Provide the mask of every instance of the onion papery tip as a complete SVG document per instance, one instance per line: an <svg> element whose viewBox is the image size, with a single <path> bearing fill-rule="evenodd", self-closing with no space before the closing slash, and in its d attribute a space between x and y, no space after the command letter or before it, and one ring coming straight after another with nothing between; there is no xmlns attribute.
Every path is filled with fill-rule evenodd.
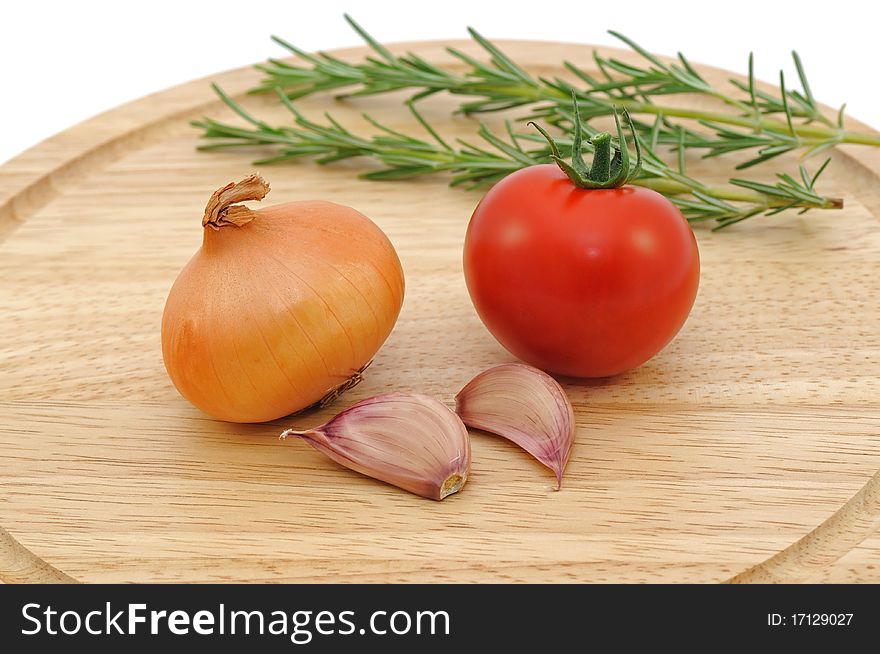
<svg viewBox="0 0 880 654"><path fill-rule="evenodd" d="M267 195L270 189L269 184L258 174L252 174L238 182L231 182L213 193L206 206L202 222L203 227L210 227L217 230L226 225L231 225L239 227L251 222L256 216L256 212L249 208L236 203L248 201L260 201Z"/></svg>

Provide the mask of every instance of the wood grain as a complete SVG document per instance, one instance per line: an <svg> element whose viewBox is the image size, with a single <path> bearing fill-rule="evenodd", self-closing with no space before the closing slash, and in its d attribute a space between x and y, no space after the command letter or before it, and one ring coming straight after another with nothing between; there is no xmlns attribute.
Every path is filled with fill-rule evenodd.
<svg viewBox="0 0 880 654"><path fill-rule="evenodd" d="M562 491L555 493L549 473L515 447L486 435L473 435L474 472L465 490L441 503L428 502L341 469L301 443L277 441L282 426L315 424L333 410L257 427L219 423L202 416L176 393L163 371L158 324L168 287L201 240L200 214L211 190L252 170L247 153L199 154L188 120L205 114L233 121L201 80L128 104L58 135L0 168L0 526L0 580L169 581L741 581L769 580L880 581L877 471L880 466L880 340L878 336L880 152L840 147L821 191L845 197L844 211L756 219L721 234L698 230L703 269L700 296L684 331L658 357L634 372L609 380L565 383L576 407L579 433ZM460 241L479 195L446 189L444 179L382 184L353 178L368 163L319 168L308 164L258 169L273 184L269 202L320 197L356 207L383 227L400 253L409 284L401 319L367 375L339 406L392 388L427 392L447 402L474 373L494 363L513 360L482 327L467 297L460 266ZM300 103L309 116L330 108L345 124L365 129L364 109L403 130L419 129L394 110L398 97L343 103L320 97ZM566 44L511 42L503 46L537 73L556 74L563 58L586 63L591 48ZM213 78L270 122L286 119L271 99L242 96L258 75L244 68ZM473 122L449 117L450 99L426 101L423 112L450 137L471 135ZM430 59L452 65L439 42L408 45ZM726 169L694 160L690 169L709 180L724 181ZM726 72L703 68L711 79L722 80Z"/></svg>

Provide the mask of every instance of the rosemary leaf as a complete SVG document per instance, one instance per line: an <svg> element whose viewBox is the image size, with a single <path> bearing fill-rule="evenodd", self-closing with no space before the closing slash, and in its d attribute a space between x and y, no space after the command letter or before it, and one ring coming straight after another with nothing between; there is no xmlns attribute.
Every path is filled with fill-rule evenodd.
<svg viewBox="0 0 880 654"><path fill-rule="evenodd" d="M477 133L485 145L479 146L460 141L455 148L437 132L411 104L410 109L419 125L425 130L430 141L388 127L369 115L364 118L380 132L370 136L357 135L327 114L325 124L306 118L282 92L281 99L291 114L294 125L276 128L254 117L220 89L215 88L221 100L249 125L245 127L227 124L208 118L193 122L206 142L200 148L212 150L242 146L264 145L271 153L262 163L290 162L305 156L313 156L320 165L353 158L365 158L380 163L384 168L365 172L360 176L373 180L398 180L445 172L452 174L451 186L482 188L521 168L550 161L555 151L545 142L539 145L546 131L539 127L541 134L518 132L507 123L505 136L494 133L486 124L481 124ZM789 209L840 208L841 200L820 196L813 187L828 161L811 178L806 168L799 169L801 180L782 173L774 184L745 179L730 179L730 186L710 188L684 171L685 130L678 130L679 170L667 165L651 145L639 139L636 144L642 153L642 165L632 183L653 189L672 198L691 222L714 220L720 229L762 213L772 215ZM572 137L564 134L554 142L571 153L573 146ZM582 137L586 140L598 133L590 124L584 124ZM583 141L582 146L589 152L592 145Z"/></svg>
<svg viewBox="0 0 880 654"><path fill-rule="evenodd" d="M302 59L303 65L270 60L258 67L266 77L253 92L264 92L281 87L291 100L326 91L346 90L344 97L379 94L402 90L412 90L414 100L442 91L468 98L459 105L460 113L487 113L527 106L550 123L567 130L566 116L571 89L577 93L583 119L612 115L614 107L628 110L630 114L663 115L663 122L635 123L651 143L676 143L681 120L694 120L741 129L686 139L688 148L706 149L712 157L748 149L762 149L761 155L752 159L749 165L761 163L792 149L779 146L795 144L794 148L803 148L806 156L812 156L838 143L855 143L880 147L879 135L845 131L842 108L835 122L824 116L817 105L800 56L792 54L802 90L787 90L783 82L781 92L774 94L755 87L753 55L748 58L748 83L730 79L733 92L710 85L680 52L677 63L667 64L634 41L618 32L609 32L646 61L646 67L593 53L593 60L602 77L598 80L570 61L562 63L581 83L574 86L560 79L535 78L490 41L475 30L469 29L470 36L490 58L486 63L455 48L447 50L469 68L464 75L442 69L413 54L395 56L349 17L345 18L378 57L369 57L358 63L347 63L323 54L309 55L276 36L274 40ZM690 109L655 102L665 96L682 93L708 96L721 101L731 111L721 112Z"/></svg>

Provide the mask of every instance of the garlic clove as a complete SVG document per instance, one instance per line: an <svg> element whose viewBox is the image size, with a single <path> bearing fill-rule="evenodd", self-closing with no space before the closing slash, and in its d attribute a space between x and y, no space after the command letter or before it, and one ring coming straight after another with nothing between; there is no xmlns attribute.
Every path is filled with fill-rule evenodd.
<svg viewBox="0 0 880 654"><path fill-rule="evenodd" d="M440 500L460 490L467 480L471 461L470 441L466 429L459 416L439 401L423 395L410 393L389 393L361 401L320 426L309 430L286 430L280 437L297 436L343 466L430 499Z"/></svg>
<svg viewBox="0 0 880 654"><path fill-rule="evenodd" d="M572 405L561 386L549 375L533 367L518 363L497 365L477 375L456 396L456 411L466 426L490 432L516 443L553 471L557 479L557 489L561 487L562 474L571 453L576 427Z"/></svg>

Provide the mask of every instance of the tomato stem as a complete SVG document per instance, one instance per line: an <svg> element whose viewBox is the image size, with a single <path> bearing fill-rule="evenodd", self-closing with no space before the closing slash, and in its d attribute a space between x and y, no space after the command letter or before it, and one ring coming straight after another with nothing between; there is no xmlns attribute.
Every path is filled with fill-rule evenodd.
<svg viewBox="0 0 880 654"><path fill-rule="evenodd" d="M573 119L574 131L571 152L571 163L565 161L560 155L558 145L545 129L533 122L528 123L535 127L548 142L551 149L551 157L561 169L577 187L584 189L599 189L618 188L637 178L641 171L642 161L641 150L636 132L626 109L622 110L631 130L636 148L636 163L631 167L626 138L616 108L614 110L618 147L614 146L611 134L607 132L596 133L589 142L593 150L593 161L589 168L583 158L583 124L580 117L576 93L572 90Z"/></svg>
<svg viewBox="0 0 880 654"><path fill-rule="evenodd" d="M591 179L598 180L608 180L611 176L611 164L612 158L611 135L607 132L601 132L595 136L590 141L594 149L594 155L589 174Z"/></svg>

